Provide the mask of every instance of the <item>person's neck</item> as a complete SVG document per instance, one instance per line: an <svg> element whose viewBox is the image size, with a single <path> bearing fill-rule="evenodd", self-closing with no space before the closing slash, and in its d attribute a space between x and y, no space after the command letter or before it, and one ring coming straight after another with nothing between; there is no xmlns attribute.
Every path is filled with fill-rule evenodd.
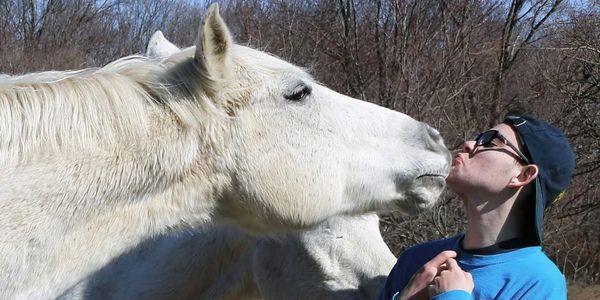
<svg viewBox="0 0 600 300"><path fill-rule="evenodd" d="M467 229L462 244L463 249L477 249L487 247L514 238L520 237L520 230L518 216L514 213L510 213L516 197L516 195L513 197L499 197L495 199L490 197L484 198L470 198L465 201L465 205L467 216Z"/></svg>

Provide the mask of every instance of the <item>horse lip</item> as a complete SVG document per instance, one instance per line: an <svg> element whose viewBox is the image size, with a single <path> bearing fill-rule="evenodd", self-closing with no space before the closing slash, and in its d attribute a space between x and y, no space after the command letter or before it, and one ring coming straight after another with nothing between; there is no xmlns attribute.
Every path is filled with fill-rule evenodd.
<svg viewBox="0 0 600 300"><path fill-rule="evenodd" d="M438 189L441 191L445 186L445 180L447 175L438 173L427 173L417 176L412 183L412 188L421 188L423 187L434 190Z"/></svg>
<svg viewBox="0 0 600 300"><path fill-rule="evenodd" d="M440 195L445 187L445 182L446 174L441 170L432 170L412 178L414 180L402 180L402 178L396 178L396 191L400 196L397 200L396 207L408 215L413 215L424 211L432 207L438 200Z"/></svg>
<svg viewBox="0 0 600 300"><path fill-rule="evenodd" d="M427 173L425 174L424 174L417 176L417 180L418 179L425 177L439 177L446 178L446 175L442 174L432 173Z"/></svg>

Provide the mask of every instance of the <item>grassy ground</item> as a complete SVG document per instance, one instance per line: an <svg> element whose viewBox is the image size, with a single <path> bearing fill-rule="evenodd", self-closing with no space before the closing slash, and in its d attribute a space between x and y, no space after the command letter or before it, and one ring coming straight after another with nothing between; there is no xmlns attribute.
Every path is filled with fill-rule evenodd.
<svg viewBox="0 0 600 300"><path fill-rule="evenodd" d="M577 284L572 284L568 286L568 300L581 300L600 299L600 285L592 285L584 286Z"/></svg>

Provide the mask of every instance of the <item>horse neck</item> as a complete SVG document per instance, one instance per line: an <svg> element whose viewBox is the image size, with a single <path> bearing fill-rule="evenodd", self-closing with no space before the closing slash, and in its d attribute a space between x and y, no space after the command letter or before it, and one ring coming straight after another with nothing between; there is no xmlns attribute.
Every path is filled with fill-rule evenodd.
<svg viewBox="0 0 600 300"><path fill-rule="evenodd" d="M61 204L59 200L48 197L43 199L47 204L46 211L61 215L50 220L44 219L37 225L33 219L27 227L5 236L12 241L11 247L22 247L5 252L0 245L0 253L16 253L27 251L31 264L27 268L43 274L44 280L39 284L48 284L48 290L59 292L68 288L78 280L95 272L123 253L128 252L141 242L178 227L188 227L214 221L212 217L216 204L216 196L225 184L226 177L211 169L213 164L201 154L195 153L191 163L169 170L154 170L139 180L131 179L137 186L128 190L121 184L128 181L128 177L138 177L135 169L148 170L136 155L121 158L132 162L120 161L125 167L121 170L114 170L114 174L126 174L110 183L104 181L103 185L113 186L102 191L102 187L79 186L76 191L85 191L97 189L97 195L107 195L117 190L123 190L127 193L120 198L110 200L98 198L91 199L79 198L80 203ZM155 156L157 165L166 164L171 156L178 155L181 151L175 151L170 155L164 154ZM29 248L32 240L38 245L34 251ZM188 147L195 148L194 142L187 142ZM0 260L0 266L10 262ZM171 146L171 151L178 147L184 146ZM92 174L98 170L86 170ZM138 164L135 168L127 167ZM144 182L145 186L137 185ZM13 266L18 269L23 266ZM21 290L21 286L14 289ZM94 180L83 180L89 182ZM11 255L7 254L9 260Z"/></svg>
<svg viewBox="0 0 600 300"><path fill-rule="evenodd" d="M103 211L95 216L96 222L103 223L103 218L122 222L119 226L115 226L115 230L123 230L123 228L138 228L131 231L132 235L139 235L140 239L162 233L170 228L181 226L190 226L212 222L214 210L217 204L217 196L227 183L227 176L217 168L213 158L203 153L196 148L203 148L192 140L179 145L175 142L170 143L160 150L152 150L157 152L154 157L142 161L134 157L132 163L123 162L123 169L137 164L141 172L133 172L127 175L134 184L128 187L130 193L111 202L104 202ZM86 217L88 221L95 219Z"/></svg>
<svg viewBox="0 0 600 300"><path fill-rule="evenodd" d="M222 124L216 124L212 127L187 128L173 111L147 101L138 103L139 122L127 123L131 119L111 117L107 108L102 115L95 114L99 125L110 129L113 121L126 126L131 134L109 134L97 131L79 136L69 136L70 126L54 127L57 131L63 127L65 134L50 134L46 136L60 136L51 146L37 135L32 135L31 142L22 142L6 151L0 159L3 171L0 177L0 219L5 226L0 237L0 253L7 253L6 257L0 260L0 268L14 269L14 274L27 274L24 268L39 273L49 290L58 290L92 272L142 241L175 227L211 222L217 199L228 178L215 162L221 160L221 144L215 143L215 137L224 137ZM0 285L0 290L24 290L29 283L17 283L28 278L3 278L0 273L0 281L6 281L9 286ZM26 263L21 264L14 261L26 253ZM47 118L48 124L53 124L55 118ZM134 97L130 101L141 100Z"/></svg>
<svg viewBox="0 0 600 300"><path fill-rule="evenodd" d="M116 215L130 205L138 208L127 217L133 221L138 213L148 220L143 222L147 230L172 225L173 220L205 220L213 199L211 192L219 189L220 181L213 178L219 172L214 162L221 151L225 129L220 121L199 111L194 114L203 121L191 129L174 110L178 102L186 103L183 108L192 106L196 102L167 97L164 103L154 103L145 95L140 94L134 80L126 79L122 90L133 90L128 92L131 97L100 97L101 101L92 97L73 101L83 108L90 99L104 104L83 112L81 117L66 122L59 118L41 118L42 122L29 121L26 134L19 134L19 127L12 130L12 137L3 138L5 148L0 155L0 163L5 171L0 178L0 204L13 207L15 211L41 208L57 217L50 221L60 230L67 230L90 222L105 215ZM98 89L105 88L106 82L100 80L104 75L91 75L90 82L97 84ZM55 85L69 85L71 78L75 87L82 80L72 77ZM47 99L49 103L67 102L64 95L58 95L56 99ZM44 116L50 114L44 105L39 105L39 114ZM115 103L127 107L136 107L125 112L119 110ZM29 91L32 104L44 99L35 99L35 92ZM0 92L0 100L10 103L7 95L15 96L6 91L5 100ZM81 121L83 128L93 128L88 132L74 125ZM109 73L107 81L114 83L113 73ZM53 84L39 84L48 88ZM27 192L30 196L22 197L23 192Z"/></svg>

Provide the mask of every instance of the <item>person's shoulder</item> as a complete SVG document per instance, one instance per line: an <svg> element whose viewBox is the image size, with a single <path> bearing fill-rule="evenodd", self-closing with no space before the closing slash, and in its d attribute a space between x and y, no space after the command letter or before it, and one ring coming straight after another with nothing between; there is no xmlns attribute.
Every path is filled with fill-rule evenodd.
<svg viewBox="0 0 600 300"><path fill-rule="evenodd" d="M542 251L541 247L537 246L538 247L530 247L519 250L518 255L518 263L526 266L535 267L534 270L544 270L545 272L562 274L559 269L553 261Z"/></svg>
<svg viewBox="0 0 600 300"><path fill-rule="evenodd" d="M529 271L521 274L525 278L525 276L530 276L528 286L530 287L526 295L531 295L537 297L534 299L566 299L567 294L566 279L554 262L551 261L546 255L542 253L543 257L541 256L534 258L529 265Z"/></svg>
<svg viewBox="0 0 600 300"><path fill-rule="evenodd" d="M528 249L524 249L523 254L518 257L514 262L523 273L524 277L527 274L531 276L544 285L552 285L559 284L563 285L565 281L564 275L563 275L558 267L541 249L541 247L532 247Z"/></svg>
<svg viewBox="0 0 600 300"><path fill-rule="evenodd" d="M498 280L499 275L504 283L499 291L504 295L513 295L505 298L534 299L566 299L566 283L565 278L556 265L542 251L540 246L535 247L527 247L496 256L494 260L487 265L487 269L484 276L473 275L479 283L480 289L483 287L494 287Z"/></svg>
<svg viewBox="0 0 600 300"><path fill-rule="evenodd" d="M537 268L537 273L541 273L547 282L560 283L566 282L564 276L558 267L547 255L540 251L540 254L536 255L536 258L532 260L532 263L538 262L536 264L532 264L532 266Z"/></svg>

